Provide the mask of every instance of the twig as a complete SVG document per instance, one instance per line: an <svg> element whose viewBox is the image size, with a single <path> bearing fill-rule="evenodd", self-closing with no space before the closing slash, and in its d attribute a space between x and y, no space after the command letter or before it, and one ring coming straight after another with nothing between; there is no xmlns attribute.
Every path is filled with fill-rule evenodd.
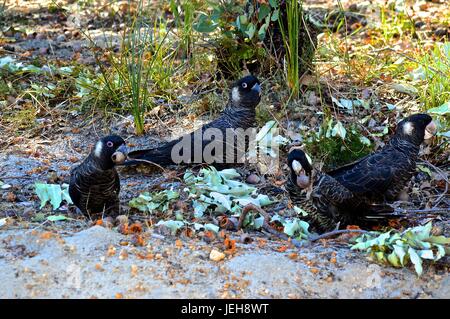
<svg viewBox="0 0 450 319"><path fill-rule="evenodd" d="M167 170L165 168L158 164L154 162L147 160L141 159L137 159L131 158L131 160L139 162L144 162L155 166L161 169L162 171L167 172Z"/></svg>
<svg viewBox="0 0 450 319"><path fill-rule="evenodd" d="M33 176L7 176L1 177L0 175L0 179L33 179Z"/></svg>
<svg viewBox="0 0 450 319"><path fill-rule="evenodd" d="M374 232L364 230L356 229L355 230L349 229L345 229L343 230L336 230L319 235L318 236L310 237L309 240L313 242L318 240L323 239L337 235L343 234L346 233L361 233L363 234L368 233L372 233Z"/></svg>
<svg viewBox="0 0 450 319"><path fill-rule="evenodd" d="M154 233L152 233L151 236L153 238L164 240L166 239L166 237L162 235Z"/></svg>
<svg viewBox="0 0 450 319"><path fill-rule="evenodd" d="M434 212L445 211L449 211L450 213L450 208L444 208L432 207L434 208L424 209L395 209L395 212L414 213L425 213Z"/></svg>

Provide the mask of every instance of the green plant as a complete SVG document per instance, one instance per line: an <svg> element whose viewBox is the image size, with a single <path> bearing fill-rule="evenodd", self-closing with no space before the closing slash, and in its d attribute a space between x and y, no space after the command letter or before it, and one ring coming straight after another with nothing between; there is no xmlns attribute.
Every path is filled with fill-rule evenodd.
<svg viewBox="0 0 450 319"><path fill-rule="evenodd" d="M442 43L436 43L431 51L418 57L418 61L419 63L416 69L412 71L411 75L414 80L418 80L416 87L417 86L420 98L425 110L439 106L450 100L450 42L446 42Z"/></svg>
<svg viewBox="0 0 450 319"><path fill-rule="evenodd" d="M163 191L151 193L147 192L141 193L138 197L134 198L129 202L129 206L137 209L143 212L151 213L154 211L160 211L165 212L169 208L169 204L175 200L179 199L179 193L175 191L169 190L165 190Z"/></svg>
<svg viewBox="0 0 450 319"><path fill-rule="evenodd" d="M306 138L305 143L306 149L313 157L321 159L324 163L326 169L333 169L341 165L349 163L370 153L372 149L372 146L369 139L362 134L357 125L351 125L345 128L341 121L335 121L331 118L325 120L317 132L311 132Z"/></svg>
<svg viewBox="0 0 450 319"><path fill-rule="evenodd" d="M379 262L391 265L395 267L402 267L411 263L415 266L416 273L420 276L423 271L423 260L427 260L436 261L450 253L450 239L443 236L436 236L432 235L432 223L430 222L423 226L418 226L413 228L409 228L402 232L392 230L375 236L372 234L365 234L356 239L356 243L350 249L363 251L369 254L371 258Z"/></svg>
<svg viewBox="0 0 450 319"><path fill-rule="evenodd" d="M123 30L120 53L116 54L110 50L101 55L95 51L96 62L101 74L92 74L84 71L77 80L78 96L85 101L94 101L95 105L100 103L105 107L111 107L121 109L130 109L133 116L136 134L144 134L144 114L151 106L148 95L161 96L167 89L171 88L171 76L176 70L175 63L177 48L172 47L168 40L169 33L166 22L156 18L152 25L143 14L147 12L143 6L143 1L139 0L129 26ZM85 36L89 39L92 45L96 44L85 31ZM105 66L104 60L108 62Z"/></svg>
<svg viewBox="0 0 450 319"><path fill-rule="evenodd" d="M300 3L296 0L286 0L286 6L287 26L284 26L283 19L279 19L280 27L284 44L287 51L286 54L286 76L289 87L291 91L291 95L297 98L299 94L300 83L299 76L299 35L301 26L300 21L302 14L302 0Z"/></svg>
<svg viewBox="0 0 450 319"><path fill-rule="evenodd" d="M171 10L174 15L175 24L177 28L181 44L180 47L183 53L183 58L190 58L192 53L194 41L194 34L193 30L194 16L196 8L199 5L192 1L182 1L170 0L170 6Z"/></svg>
<svg viewBox="0 0 450 319"><path fill-rule="evenodd" d="M222 33L229 38L238 37L246 42L251 41L264 41L267 31L271 22L277 21L279 16L279 10L277 0L269 0L269 4L263 3L259 3L252 1L245 1L244 5L240 5L237 1L232 1L210 2L213 10L210 15L202 12L198 17L197 21L194 25L195 31L206 33L210 33L220 28Z"/></svg>
<svg viewBox="0 0 450 319"><path fill-rule="evenodd" d="M267 3L261 3L254 1L247 0L243 3L235 0L217 2L210 2L210 5L213 9L209 14L205 12L200 12L194 24L194 30L203 34L207 34L214 39L216 48L216 54L218 61L218 68L224 74L233 77L240 74L245 64L249 70L254 70L263 61L267 62L268 53L264 43L271 25L278 20L279 14L278 4L276 0L271 0Z"/></svg>

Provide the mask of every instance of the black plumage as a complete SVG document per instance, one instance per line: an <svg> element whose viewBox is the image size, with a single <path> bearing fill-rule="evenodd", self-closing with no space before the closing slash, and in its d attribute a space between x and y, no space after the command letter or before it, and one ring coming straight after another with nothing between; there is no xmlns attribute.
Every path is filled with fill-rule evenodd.
<svg viewBox="0 0 450 319"><path fill-rule="evenodd" d="M87 158L79 165L72 169L70 178L69 189L70 196L73 202L81 211L85 215L91 218L96 215L115 216L119 214L119 203L120 181L115 165L124 161L126 156L125 142L121 137L112 135L104 137L97 142L94 148Z"/></svg>
<svg viewBox="0 0 450 319"><path fill-rule="evenodd" d="M287 189L293 201L308 206L311 212L310 217L312 222L320 230L329 230L339 225L344 226L350 224L363 225L392 216L393 209L387 203L395 200L400 192L406 187L408 182L414 174L420 146L423 141L432 137L436 131L436 127L430 116L426 114L415 114L404 119L398 124L395 134L383 148L355 162L326 173L314 169L311 163L307 161L305 153L297 148L291 150L288 159L290 174Z"/></svg>
<svg viewBox="0 0 450 319"><path fill-rule="evenodd" d="M150 149L132 151L128 153L128 160L123 164L128 165L133 165L149 163L155 163L163 166L167 165L185 163L206 163L218 166L222 163L230 163L230 157L235 163L237 160L237 150L240 147L238 133L226 129L241 129L245 130L254 126L255 120L255 109L260 101L261 95L260 81L255 77L250 75L243 78L234 83L229 95L229 100L227 105L220 117L206 125L191 133L169 142L165 143L158 147ZM212 153L215 157L206 159L201 156L199 161L199 156L212 141L222 144L224 151L220 154L216 154ZM200 140L194 138L203 135L207 129L213 128L218 129L222 135L221 137L212 136L210 137L204 137ZM175 151L182 141L188 144L190 154L183 151L175 153ZM231 149L226 147L230 140L235 140ZM172 154L173 150L175 155L182 155L176 160ZM178 159L183 157L182 162ZM248 147L248 142L244 147Z"/></svg>

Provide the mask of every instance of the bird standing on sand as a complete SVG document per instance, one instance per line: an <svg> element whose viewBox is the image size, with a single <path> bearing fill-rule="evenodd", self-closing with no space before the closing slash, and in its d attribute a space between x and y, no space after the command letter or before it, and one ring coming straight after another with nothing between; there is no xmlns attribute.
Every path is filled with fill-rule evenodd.
<svg viewBox="0 0 450 319"><path fill-rule="evenodd" d="M214 165L226 162L236 162L235 155L238 151L240 141L238 135L234 130L239 129L245 130L254 126L255 120L255 109L261 98L261 91L260 82L256 77L249 75L235 82L230 92L229 101L225 109L222 113L219 118L191 133L166 143L156 148L132 151L128 153L128 160L124 164L128 166L144 163L156 164L164 166L173 164L188 163L206 163ZM212 158L206 158L202 156L207 149L209 144L213 141L224 150L221 153L213 154ZM177 152L179 145L184 145L183 154ZM215 132L212 129L221 134L210 136L207 135L208 132ZM182 160L177 160L174 155L178 155ZM231 148L228 141L232 141ZM196 137L201 136L200 140Z"/></svg>
<svg viewBox="0 0 450 319"><path fill-rule="evenodd" d="M81 211L85 215L91 218L94 216L102 215L115 216L119 214L119 204L120 180L114 165L125 162L126 152L125 141L119 136L112 135L101 138L96 144L94 148L87 158L79 165L72 169L69 184L69 194L73 202Z"/></svg>
<svg viewBox="0 0 450 319"><path fill-rule="evenodd" d="M290 170L287 189L293 202L307 204L312 222L320 231L332 230L337 224L341 226L364 223L392 216L393 209L386 203L395 200L414 174L420 146L422 142L431 138L436 132L436 125L428 114L415 114L404 119L398 124L395 134L383 148L355 162L326 173L321 172L313 168L312 163L300 148L292 148L288 156L288 163Z"/></svg>

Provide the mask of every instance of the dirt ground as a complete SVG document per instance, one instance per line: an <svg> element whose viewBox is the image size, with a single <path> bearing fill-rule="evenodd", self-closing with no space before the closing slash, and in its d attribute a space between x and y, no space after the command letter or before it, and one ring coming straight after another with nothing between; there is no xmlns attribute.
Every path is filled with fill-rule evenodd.
<svg viewBox="0 0 450 319"><path fill-rule="evenodd" d="M0 235L0 264L2 271L0 275L0 290L4 298L293 298L448 298L450 294L450 278L447 273L435 270L428 272L421 280L409 269L398 270L369 263L347 249L333 246L324 247L320 244L305 248L298 252L294 249L284 253L276 252L274 243L260 249L256 244L238 245L238 251L236 255L219 262L209 260L210 244L186 242L179 248L171 241L153 240L148 247L140 249L124 247L119 244L124 236L100 226L95 226L79 232L62 234L48 239L39 231L23 230L3 230ZM152 259L139 259L139 252L152 251ZM117 249L114 255L108 256L107 252L111 245ZM334 253L336 262L330 262Z"/></svg>
<svg viewBox="0 0 450 319"><path fill-rule="evenodd" d="M0 227L0 297L5 298L450 298L449 260L430 266L425 266L423 276L419 279L412 268L397 269L374 264L359 253L351 251L345 238L316 242L297 248L287 242L259 232L250 233L253 242L247 244L240 242L241 233L229 233L237 242L236 250L221 261L212 261L209 256L212 249L223 251L223 240L218 239L208 242L200 237L188 238L157 234L154 228L144 229L145 246L133 246L131 235L122 235L117 230L94 225L64 205L59 211L73 219L53 223L35 219L39 212L50 214L48 208L39 211L39 201L34 192L34 181L57 183L67 182L70 168L83 160L98 137L111 133L121 135L132 145L146 145L175 136L199 126L209 118L182 119L175 126L170 121L171 113L146 119L147 133L144 137L134 137L132 118L112 113L109 118L82 116L76 111L62 109L50 110L42 108L34 128L20 134L0 126L0 180L11 186L0 190L0 218L8 218L6 224ZM68 18L39 9L39 1L22 3L24 10L30 10L24 15L37 33L31 36L17 34L18 41L8 46L8 51L33 57L51 55L56 59L94 65L87 43L73 26L73 19L78 19L91 30L95 41L101 46L104 30L95 38L96 22L74 15ZM127 202L141 192L180 186L178 180L158 171L120 169L122 189L120 195L125 214L129 214ZM450 229L448 220L443 220L444 234ZM37 11L40 17L36 20L31 19ZM286 202L287 198L283 194L278 200ZM175 173L183 174L181 169ZM140 216L131 217L139 220Z"/></svg>

